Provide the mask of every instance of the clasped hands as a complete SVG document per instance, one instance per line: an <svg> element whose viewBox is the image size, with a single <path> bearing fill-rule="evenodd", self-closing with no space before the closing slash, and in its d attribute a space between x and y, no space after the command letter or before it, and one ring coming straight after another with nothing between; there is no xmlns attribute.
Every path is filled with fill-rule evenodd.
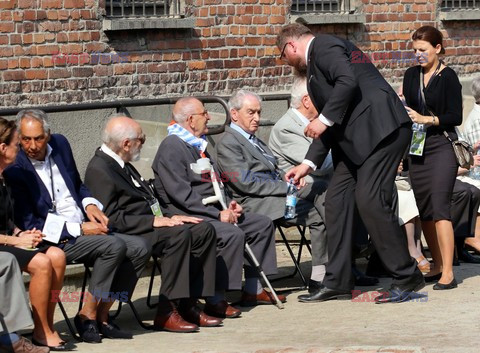
<svg viewBox="0 0 480 353"><path fill-rule="evenodd" d="M81 225L83 235L105 235L109 233L108 226L108 218L97 206L93 204L88 204L85 209L87 216L89 220L88 222L83 222Z"/></svg>

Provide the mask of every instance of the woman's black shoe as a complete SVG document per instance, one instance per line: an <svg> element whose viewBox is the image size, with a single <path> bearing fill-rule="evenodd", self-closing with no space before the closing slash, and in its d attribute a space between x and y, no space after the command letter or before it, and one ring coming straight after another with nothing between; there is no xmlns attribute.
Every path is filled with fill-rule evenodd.
<svg viewBox="0 0 480 353"><path fill-rule="evenodd" d="M453 279L450 283L446 284L442 284L437 282L433 287L434 290L447 290L457 288L457 283L454 277Z"/></svg>
<svg viewBox="0 0 480 353"><path fill-rule="evenodd" d="M40 342L32 338L32 343L37 346L47 347L51 350L49 351L61 351L59 352L66 351L73 351L76 347L72 344L69 342L62 341L59 345L55 346L49 346L46 344Z"/></svg>
<svg viewBox="0 0 480 353"><path fill-rule="evenodd" d="M442 274L442 272L439 273L435 275L429 276L424 276L424 279L426 283L430 283L436 281L437 281L441 278Z"/></svg>

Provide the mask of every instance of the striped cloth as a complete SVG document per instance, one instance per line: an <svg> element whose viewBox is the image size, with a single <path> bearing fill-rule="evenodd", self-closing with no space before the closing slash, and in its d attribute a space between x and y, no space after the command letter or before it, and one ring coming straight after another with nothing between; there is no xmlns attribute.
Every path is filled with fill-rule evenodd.
<svg viewBox="0 0 480 353"><path fill-rule="evenodd" d="M167 127L168 135L176 135L185 142L195 148L203 155L207 147L208 143L205 138L205 135L198 137L195 136L190 132L178 124L176 123Z"/></svg>

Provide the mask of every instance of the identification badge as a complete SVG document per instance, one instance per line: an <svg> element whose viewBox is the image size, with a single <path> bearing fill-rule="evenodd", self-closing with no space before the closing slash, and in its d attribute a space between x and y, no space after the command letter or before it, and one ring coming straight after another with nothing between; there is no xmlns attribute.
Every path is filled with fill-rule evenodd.
<svg viewBox="0 0 480 353"><path fill-rule="evenodd" d="M154 216L161 217L163 217L163 214L160 207L159 203L157 199L150 199L149 202L150 207Z"/></svg>
<svg viewBox="0 0 480 353"><path fill-rule="evenodd" d="M66 221L64 217L48 212L42 232L45 236L43 240L56 244L59 242L64 225Z"/></svg>
<svg viewBox="0 0 480 353"><path fill-rule="evenodd" d="M409 155L422 156L423 152L426 138L426 133L423 124L414 124L412 127L413 132L410 146Z"/></svg>

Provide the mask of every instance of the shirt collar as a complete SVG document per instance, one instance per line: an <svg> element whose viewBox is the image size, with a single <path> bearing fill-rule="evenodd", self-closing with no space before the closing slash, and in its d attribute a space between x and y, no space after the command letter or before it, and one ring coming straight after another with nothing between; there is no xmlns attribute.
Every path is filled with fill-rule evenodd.
<svg viewBox="0 0 480 353"><path fill-rule="evenodd" d="M240 126L232 122L231 121L230 127L241 134L243 136L248 140L250 139L251 134L242 129Z"/></svg>
<svg viewBox="0 0 480 353"><path fill-rule="evenodd" d="M301 113L295 108L291 108L292 110L302 122L305 126L309 125L310 121Z"/></svg>
<svg viewBox="0 0 480 353"><path fill-rule="evenodd" d="M308 55L310 46L312 43L312 42L315 38L316 37L312 37L307 44L306 48L305 57L305 61L308 65Z"/></svg>
<svg viewBox="0 0 480 353"><path fill-rule="evenodd" d="M27 156L27 157L30 161L34 167L37 166L41 166L46 165L46 163L49 159L51 155L52 151L51 145L47 144L47 150L45 158L43 161L39 160L33 159Z"/></svg>
<svg viewBox="0 0 480 353"><path fill-rule="evenodd" d="M121 157L109 148L106 144L102 144L102 145L100 148L100 150L106 154L114 159L120 166L123 169L125 165L125 163Z"/></svg>

